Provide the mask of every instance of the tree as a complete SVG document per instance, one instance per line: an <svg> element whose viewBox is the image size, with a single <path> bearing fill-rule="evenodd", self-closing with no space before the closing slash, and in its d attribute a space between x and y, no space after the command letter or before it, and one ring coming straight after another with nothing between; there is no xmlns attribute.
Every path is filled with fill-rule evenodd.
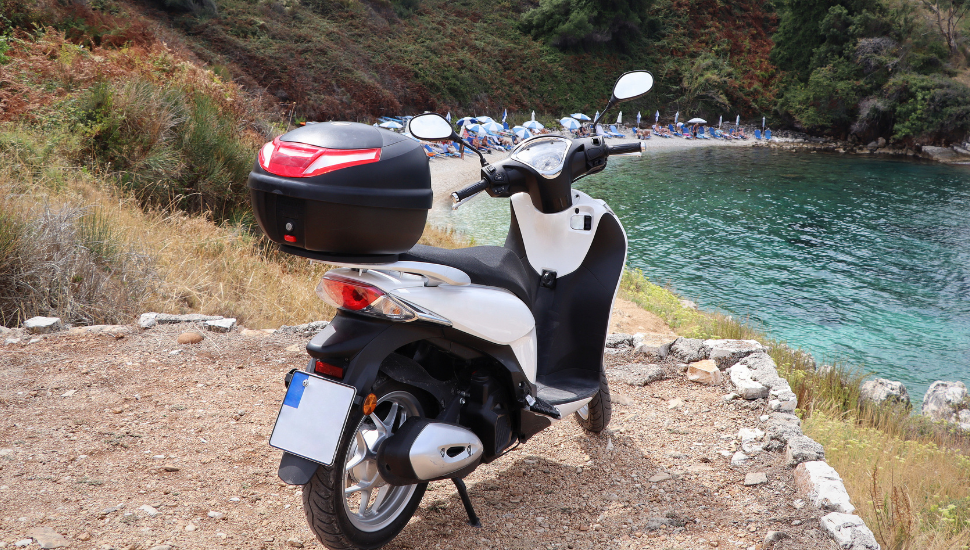
<svg viewBox="0 0 970 550"><path fill-rule="evenodd" d="M521 21L522 29L537 39L547 41L555 47L563 49L581 47L587 49L597 45L606 45L614 49L625 50L641 35L641 27L647 20L652 0L540 0L539 6L523 14Z"/></svg>
<svg viewBox="0 0 970 550"><path fill-rule="evenodd" d="M951 53L955 52L956 48L956 36L960 23L964 18L970 8L970 1L966 0L922 0L922 3L936 16L936 20L938 27L946 41L948 48Z"/></svg>

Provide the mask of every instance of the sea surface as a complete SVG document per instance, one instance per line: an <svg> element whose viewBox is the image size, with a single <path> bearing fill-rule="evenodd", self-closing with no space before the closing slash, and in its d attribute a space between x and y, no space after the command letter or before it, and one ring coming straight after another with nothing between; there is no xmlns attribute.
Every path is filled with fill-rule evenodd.
<svg viewBox="0 0 970 550"><path fill-rule="evenodd" d="M817 360L842 362L878 376L904 382L917 405L934 380L960 380L970 385L970 167L751 148L698 148L675 152L645 153L644 158L615 158L605 172L577 182L576 188L607 202L619 216L629 236L628 267L641 269L655 283L668 285L704 309L718 310L750 321L776 338L814 353ZM483 194L455 211L438 204L432 214L432 223L454 227L482 244L502 244L509 225L508 199L492 199Z"/></svg>

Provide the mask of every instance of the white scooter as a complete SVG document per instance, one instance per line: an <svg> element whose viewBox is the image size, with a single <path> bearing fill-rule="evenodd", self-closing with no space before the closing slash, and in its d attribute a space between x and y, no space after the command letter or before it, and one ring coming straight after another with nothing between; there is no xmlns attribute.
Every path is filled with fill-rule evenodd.
<svg viewBox="0 0 970 550"><path fill-rule="evenodd" d="M603 363L604 347L613 303L626 258L627 239L619 220L606 204L571 188L574 180L603 170L611 154L641 154L641 143L608 146L601 137L578 139L541 135L522 142L504 160L488 165L483 158L482 180L452 195L457 205L483 190L493 197L511 197L511 225L505 245L448 250L418 245L394 262L382 264L344 263L326 274L315 292L339 310L332 323L306 346L311 359L307 372L291 373L284 403L270 444L285 451L278 474L287 483L304 485L304 504L307 520L321 542L330 550L379 548L394 538L409 522L430 480L453 479L473 525L479 524L462 479L482 463L490 463L563 417L575 413L581 427L598 433L610 423L611 403ZM408 128L415 137L428 140L459 140L449 123L436 113L413 117ZM653 77L638 70L620 76L604 113L616 103L642 96L652 87Z"/></svg>

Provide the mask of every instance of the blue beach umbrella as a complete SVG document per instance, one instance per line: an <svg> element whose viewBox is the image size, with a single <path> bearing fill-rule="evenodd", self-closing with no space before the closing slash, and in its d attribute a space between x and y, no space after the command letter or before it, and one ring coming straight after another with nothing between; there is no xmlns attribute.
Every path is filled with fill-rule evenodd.
<svg viewBox="0 0 970 550"><path fill-rule="evenodd" d="M403 128L403 125L394 121L387 121L385 122L380 124L380 127L388 129L398 129Z"/></svg>
<svg viewBox="0 0 970 550"><path fill-rule="evenodd" d="M468 133L472 133L480 135L486 135L487 133L481 124L470 124L465 126Z"/></svg>
<svg viewBox="0 0 970 550"><path fill-rule="evenodd" d="M507 116L507 109L504 109L503 112L502 121L503 123L506 122Z"/></svg>
<svg viewBox="0 0 970 550"><path fill-rule="evenodd" d="M679 112L678 110L675 114L675 118L674 123L676 125L679 118Z"/></svg>
<svg viewBox="0 0 970 550"><path fill-rule="evenodd" d="M466 117L459 119L456 123L460 126L477 123L477 120L473 117Z"/></svg>
<svg viewBox="0 0 970 550"><path fill-rule="evenodd" d="M655 125L659 120L659 110L657 110L655 114Z"/></svg>
<svg viewBox="0 0 970 550"><path fill-rule="evenodd" d="M493 121L491 121L481 125L485 132L492 133L496 133L500 132L504 129L502 125L497 123Z"/></svg>
<svg viewBox="0 0 970 550"><path fill-rule="evenodd" d="M600 115L599 111L596 111L595 116L594 114L593 120L598 120L600 116Z"/></svg>
<svg viewBox="0 0 970 550"><path fill-rule="evenodd" d="M451 115L450 110L445 117L448 122L451 122Z"/></svg>
<svg viewBox="0 0 970 550"><path fill-rule="evenodd" d="M524 127L534 131L540 130L545 127L541 123L533 119L523 124Z"/></svg>
<svg viewBox="0 0 970 550"><path fill-rule="evenodd" d="M528 129L523 126L516 126L512 128L512 132L521 139L526 139L532 137L532 136Z"/></svg>
<svg viewBox="0 0 970 550"><path fill-rule="evenodd" d="M586 115L582 113L574 113L570 115L570 116L575 119L581 121L591 121L591 119Z"/></svg>
<svg viewBox="0 0 970 550"><path fill-rule="evenodd" d="M641 119L641 114L638 110L636 121L637 119L637 125L639 126Z"/></svg>
<svg viewBox="0 0 970 550"><path fill-rule="evenodd" d="M476 118L478 122L482 124L490 122L494 122L492 118L487 116L477 116Z"/></svg>
<svg viewBox="0 0 970 550"><path fill-rule="evenodd" d="M560 120L560 123L568 130L574 130L579 129L581 125L579 121L574 117L565 117Z"/></svg>

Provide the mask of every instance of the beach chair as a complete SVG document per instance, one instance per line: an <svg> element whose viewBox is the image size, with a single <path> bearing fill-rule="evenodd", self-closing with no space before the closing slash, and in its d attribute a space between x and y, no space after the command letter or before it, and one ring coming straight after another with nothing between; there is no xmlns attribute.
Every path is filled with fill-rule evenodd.
<svg viewBox="0 0 970 550"><path fill-rule="evenodd" d="M610 125L609 127L610 133L611 133L613 137L619 137L624 138L627 137L623 134L619 133L616 126L614 125Z"/></svg>
<svg viewBox="0 0 970 550"><path fill-rule="evenodd" d="M669 130L672 135L680 137L683 137L681 133L677 130L673 124L669 124L668 127Z"/></svg>
<svg viewBox="0 0 970 550"><path fill-rule="evenodd" d="M697 138L701 139L705 139L706 140L711 138L706 134L705 128L706 127L703 126L699 127Z"/></svg>
<svg viewBox="0 0 970 550"><path fill-rule="evenodd" d="M755 139L757 140L761 140L761 132L759 129L755 129L754 134Z"/></svg>
<svg viewBox="0 0 970 550"><path fill-rule="evenodd" d="M770 140L771 138L771 130L769 129L765 131L765 140Z"/></svg>
<svg viewBox="0 0 970 550"><path fill-rule="evenodd" d="M431 146L427 145L423 145L427 155L430 158L440 158L444 156L443 154L435 151Z"/></svg>

